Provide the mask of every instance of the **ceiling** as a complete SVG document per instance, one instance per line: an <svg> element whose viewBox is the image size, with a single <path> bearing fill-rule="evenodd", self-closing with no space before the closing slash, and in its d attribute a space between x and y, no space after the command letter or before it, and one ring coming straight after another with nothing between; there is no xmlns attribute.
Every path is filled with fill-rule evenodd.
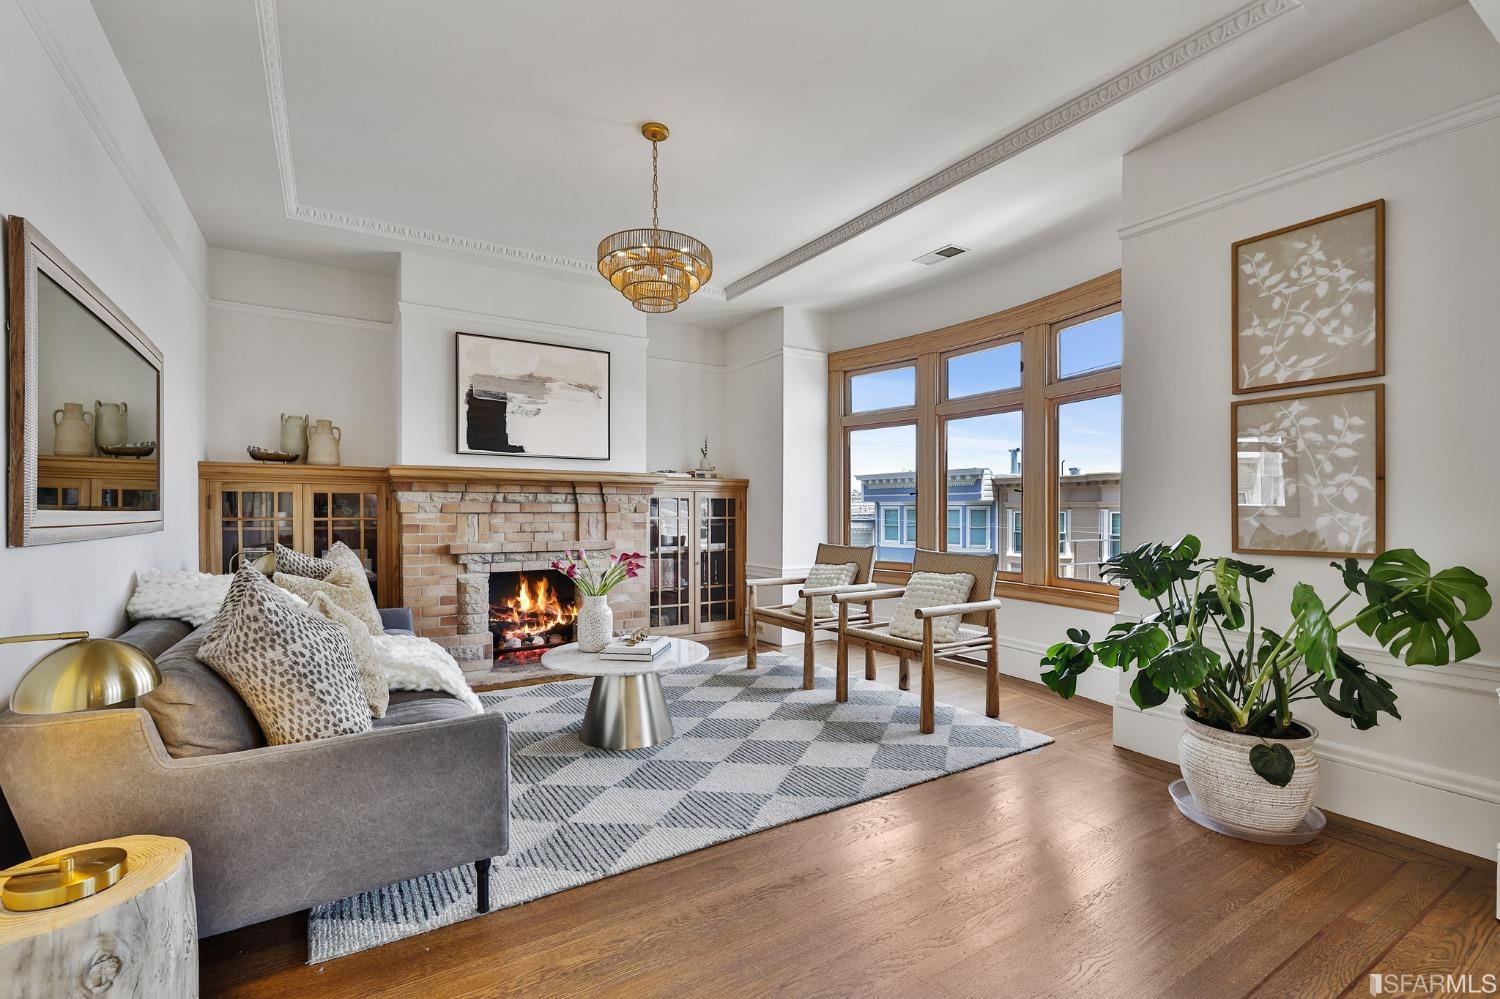
<svg viewBox="0 0 1500 999"><path fill-rule="evenodd" d="M619 7L596 2L496 3L491 0L93 0L95 9L209 244L367 269L391 269L394 251L409 247L590 280L594 248L603 234L649 221L649 147L637 132L641 120L665 120L673 135L661 148L662 224L699 236L716 252L714 286L722 289L1245 6L1232 0L1053 0L1044 3L938 0L919 6L882 0L762 0L755 4L699 4L691 17L619 17ZM1460 4L1455 0L1290 0L1288 11L1237 34L1080 123L1027 144L995 166L727 301L721 292L696 297L672 318L721 327L776 304L839 310L1019 253L1041 234L1118 216L1121 156L1129 149ZM950 241L975 252L929 269L911 259Z"/></svg>

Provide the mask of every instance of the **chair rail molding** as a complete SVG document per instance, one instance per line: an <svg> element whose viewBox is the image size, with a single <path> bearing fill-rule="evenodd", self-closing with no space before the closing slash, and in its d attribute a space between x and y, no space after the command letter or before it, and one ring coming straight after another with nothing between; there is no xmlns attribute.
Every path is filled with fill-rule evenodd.
<svg viewBox="0 0 1500 999"><path fill-rule="evenodd" d="M257 21L277 165L285 215L289 220L367 234L404 242L581 275L597 275L595 262L533 249L511 246L484 238L453 233L417 225L376 218L357 213L303 204L299 202L292 149L288 107L282 63L276 0L255 0ZM722 289L708 284L697 293L712 298L725 298Z"/></svg>
<svg viewBox="0 0 1500 999"><path fill-rule="evenodd" d="M1022 124L999 139L881 203L726 286L726 299L732 300L1058 134L1218 50L1285 13L1302 7L1301 0L1253 0L1122 72L1116 76Z"/></svg>

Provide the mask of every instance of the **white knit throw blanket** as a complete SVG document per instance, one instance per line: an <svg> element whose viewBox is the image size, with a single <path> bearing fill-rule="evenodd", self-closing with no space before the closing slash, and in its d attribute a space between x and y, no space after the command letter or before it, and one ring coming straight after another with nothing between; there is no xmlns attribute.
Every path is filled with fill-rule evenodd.
<svg viewBox="0 0 1500 999"><path fill-rule="evenodd" d="M160 618L183 620L197 628L217 616L226 595L232 576L201 573L185 570L152 568L139 571L135 590L128 601L126 611L132 621Z"/></svg>
<svg viewBox="0 0 1500 999"><path fill-rule="evenodd" d="M482 711L480 701L469 687L458 664L446 650L431 640L415 636L388 633L373 637L379 667L384 674L389 690L434 690L447 693L465 702L477 714Z"/></svg>

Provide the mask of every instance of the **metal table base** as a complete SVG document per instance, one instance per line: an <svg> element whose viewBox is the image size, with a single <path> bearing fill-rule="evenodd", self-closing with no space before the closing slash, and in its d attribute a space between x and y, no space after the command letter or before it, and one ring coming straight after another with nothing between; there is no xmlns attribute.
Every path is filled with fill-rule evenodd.
<svg viewBox="0 0 1500 999"><path fill-rule="evenodd" d="M674 731L658 673L595 676L579 736L585 744L609 750L626 750L647 748L672 738Z"/></svg>

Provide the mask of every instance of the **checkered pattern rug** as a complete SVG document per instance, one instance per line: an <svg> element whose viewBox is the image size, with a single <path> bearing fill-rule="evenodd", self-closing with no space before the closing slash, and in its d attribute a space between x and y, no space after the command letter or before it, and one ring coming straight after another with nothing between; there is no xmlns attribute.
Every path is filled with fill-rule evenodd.
<svg viewBox="0 0 1500 999"><path fill-rule="evenodd" d="M801 690L801 665L774 654L762 656L757 670L746 670L743 659L707 662L661 675L676 736L649 749L618 752L588 748L577 736L591 681L568 681L480 695L488 711L502 711L511 722L511 851L492 868L492 908L504 908L784 823L838 808L1048 744L1049 737L946 705L937 704L935 733L918 733L919 698L913 694L851 676L849 701L840 705L833 700L834 673L819 667L815 691ZM374 890L314 909L309 920L309 963L318 963L475 916L475 876L471 865Z"/></svg>

